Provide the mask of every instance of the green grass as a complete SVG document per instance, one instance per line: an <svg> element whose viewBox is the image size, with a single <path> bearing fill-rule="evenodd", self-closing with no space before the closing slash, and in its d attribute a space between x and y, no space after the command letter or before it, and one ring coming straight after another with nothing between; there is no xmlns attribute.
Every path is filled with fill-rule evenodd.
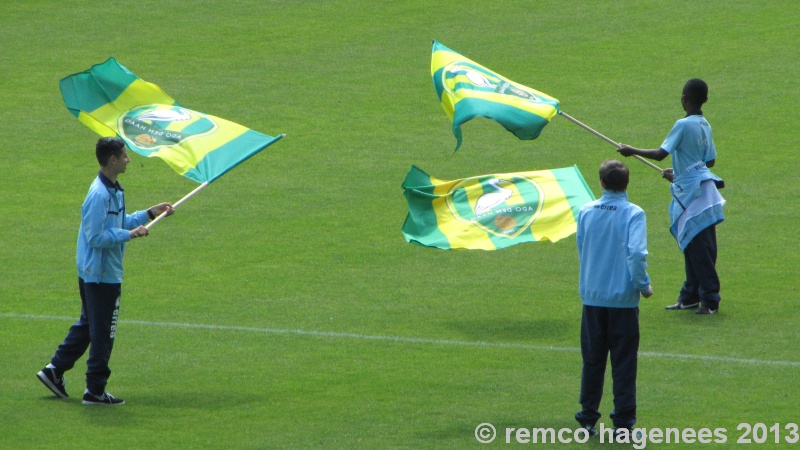
<svg viewBox="0 0 800 450"><path fill-rule="evenodd" d="M729 441L711 448L737 448L738 423L797 423L800 304L798 290L796 137L799 10L792 1L453 2L285 1L108 2L43 0L0 4L0 167L0 437L1 448L480 448L472 432L483 421L504 427L573 427L580 379L578 271L574 241L526 244L495 252L438 251L405 244L400 229L407 209L400 185L412 163L442 179L578 165L594 190L598 164L616 155L614 148L557 116L536 141L519 141L496 124L478 119L465 125L463 149L451 156L455 141L429 79L430 45L433 38L508 77L559 98L563 110L614 139L642 147L657 147L680 114L679 92L686 79L699 75L711 85L706 110L720 157L714 171L726 180L726 222L718 228L723 302L720 315L705 318L664 312L682 283L682 257L668 231L668 188L653 170L631 159L630 199L647 210L653 297L642 302L638 425L650 428L727 428ZM97 169L92 149L97 137L65 111L57 80L111 57L193 109L224 117L268 134L288 136L217 181L128 248L120 328L111 363L109 390L129 403L113 410L80 406L84 359L68 375L71 400L54 401L34 378L79 313L74 251L81 202ZM122 180L131 208L175 201L195 187L159 161L135 156ZM602 409L606 426L611 406L610 381ZM707 356L688 360L659 354ZM792 366L740 360L794 362ZM584 448L607 448L594 440Z"/></svg>

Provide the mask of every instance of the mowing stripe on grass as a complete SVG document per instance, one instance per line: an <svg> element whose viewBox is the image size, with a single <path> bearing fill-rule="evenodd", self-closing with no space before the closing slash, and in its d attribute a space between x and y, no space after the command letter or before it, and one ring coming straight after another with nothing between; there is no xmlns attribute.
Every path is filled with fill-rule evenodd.
<svg viewBox="0 0 800 450"><path fill-rule="evenodd" d="M508 343L499 343L479 341L466 341L379 335L369 335L350 333L315 331L236 326L144 321L135 320L124 320L119 323L156 327L247 332L271 334L284 334L316 337L341 338L419 344L446 345L473 347L506 348L528 350L564 352L580 352L580 348L574 347L563 347ZM682 354L640 351L639 356L659 358L664 358L757 365L764 366L781 366L800 367L800 361L782 361ZM6 313L0 313L0 317L23 319L71 321L75 321L75 317Z"/></svg>

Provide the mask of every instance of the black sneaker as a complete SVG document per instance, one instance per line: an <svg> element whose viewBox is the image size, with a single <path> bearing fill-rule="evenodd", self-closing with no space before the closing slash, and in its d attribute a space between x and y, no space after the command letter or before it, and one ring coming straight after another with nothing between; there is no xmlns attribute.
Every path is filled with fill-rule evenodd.
<svg viewBox="0 0 800 450"><path fill-rule="evenodd" d="M60 378L56 373L55 368L51 367L45 367L36 374L37 378L51 391L60 398L67 398L69 397L65 389L66 381L63 375Z"/></svg>
<svg viewBox="0 0 800 450"><path fill-rule="evenodd" d="M83 395L83 405L120 405L125 403L124 400L113 397L110 393L105 392L100 396L96 396L87 391Z"/></svg>
<svg viewBox="0 0 800 450"><path fill-rule="evenodd" d="M643 441L644 436L641 430L637 429L623 428L617 428L613 428L614 442L627 443L631 443L632 440L635 443Z"/></svg>
<svg viewBox="0 0 800 450"><path fill-rule="evenodd" d="M597 429L595 425L581 423L580 425L583 429L587 431L589 437L593 437L598 435L598 433Z"/></svg>
<svg viewBox="0 0 800 450"><path fill-rule="evenodd" d="M699 307L699 302L698 302L691 304L686 304L679 300L677 303L665 307L666 310L682 310L695 309Z"/></svg>
<svg viewBox="0 0 800 450"><path fill-rule="evenodd" d="M718 313L718 309L712 309L707 306L704 305L694 313L697 315L710 315Z"/></svg>
<svg viewBox="0 0 800 450"><path fill-rule="evenodd" d="M590 437L594 437L594 436L598 435L598 431L597 431L595 423L586 422L583 420L585 417L582 410L575 414L575 419L579 424L582 429L586 430Z"/></svg>

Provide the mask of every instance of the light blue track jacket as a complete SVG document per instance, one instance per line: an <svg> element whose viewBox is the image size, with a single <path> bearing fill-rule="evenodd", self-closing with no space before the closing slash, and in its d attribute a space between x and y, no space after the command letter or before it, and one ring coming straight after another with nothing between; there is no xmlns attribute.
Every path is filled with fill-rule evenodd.
<svg viewBox="0 0 800 450"><path fill-rule="evenodd" d="M88 283L121 283L123 279L123 258L126 242L131 239L128 231L148 222L147 211L138 211L129 215L125 213L124 190L118 183L113 183L100 171L91 185L82 207L82 218L78 236L76 261L79 277Z"/></svg>
<svg viewBox="0 0 800 450"><path fill-rule="evenodd" d="M671 232L677 241L681 251L684 251L695 236L706 228L724 222L723 206L726 200L718 193L717 185L722 183L721 179L710 172L708 168L703 166L695 170L690 171L676 178L671 186L672 200L670 206Z"/></svg>
<svg viewBox="0 0 800 450"><path fill-rule="evenodd" d="M646 271L647 242L646 233L646 217L644 211L636 205L628 202L626 193L605 190L599 199L584 205L579 212L577 230L577 245L580 263L579 292L584 305L614 308L634 308L639 306L640 292L646 292L650 282L650 278Z"/></svg>

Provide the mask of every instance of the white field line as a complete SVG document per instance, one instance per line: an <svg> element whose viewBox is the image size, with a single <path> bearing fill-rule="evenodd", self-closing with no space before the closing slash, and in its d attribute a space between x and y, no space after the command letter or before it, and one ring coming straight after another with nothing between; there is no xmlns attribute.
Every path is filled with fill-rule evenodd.
<svg viewBox="0 0 800 450"><path fill-rule="evenodd" d="M479 341L467 341L380 335L370 335L351 333L332 332L252 327L148 321L135 320L120 320L120 324L130 324L154 327L192 329L230 331L272 334L277 334L332 338L341 338L415 344L446 345L470 347L504 348L528 350L579 353L581 348L573 347L562 347L507 343L499 343ZM646 357L704 361L765 366L777 366L800 367L800 361L785 361L711 356L640 351L639 356ZM75 321L76 317L6 313L0 313L0 317L19 319Z"/></svg>

